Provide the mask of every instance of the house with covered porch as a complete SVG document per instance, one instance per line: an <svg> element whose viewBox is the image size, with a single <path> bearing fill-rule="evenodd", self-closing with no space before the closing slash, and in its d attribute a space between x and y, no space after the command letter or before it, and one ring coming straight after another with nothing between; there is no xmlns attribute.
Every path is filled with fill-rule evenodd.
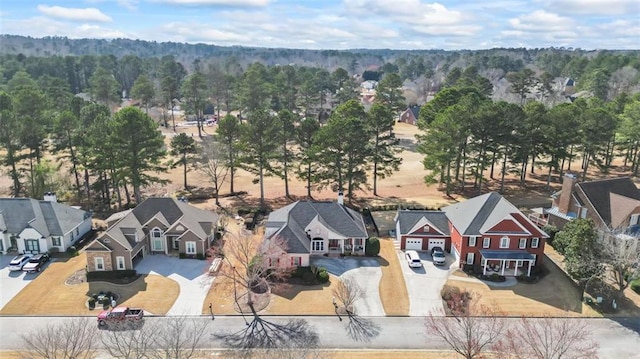
<svg viewBox="0 0 640 359"><path fill-rule="evenodd" d="M188 257L204 257L214 238L218 223L218 215L213 212L197 208L174 198L158 198L148 198L133 209L116 213L107 219L107 230L85 248L87 256L87 271L131 270L143 258L148 254L182 255Z"/></svg>
<svg viewBox="0 0 640 359"><path fill-rule="evenodd" d="M286 245L287 256L292 266L309 266L309 257L315 255L333 254L358 255L365 255L365 245L368 235L362 215L356 211L345 206L340 197L338 202L324 201L298 201L274 211L269 215L265 228L265 240L280 237Z"/></svg>
<svg viewBox="0 0 640 359"><path fill-rule="evenodd" d="M503 275L530 275L533 267L541 264L543 260L545 241L549 236L534 224L513 205L498 193L493 192L442 208L449 221L451 241L451 251L459 262L461 268L465 265L480 266L484 274L491 272Z"/></svg>

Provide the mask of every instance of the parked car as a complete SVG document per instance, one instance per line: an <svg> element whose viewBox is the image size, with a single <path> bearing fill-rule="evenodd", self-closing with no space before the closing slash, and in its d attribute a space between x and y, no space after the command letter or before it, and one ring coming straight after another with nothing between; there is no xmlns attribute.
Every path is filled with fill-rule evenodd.
<svg viewBox="0 0 640 359"><path fill-rule="evenodd" d="M444 252L441 247L434 247L431 252L434 265L444 265L446 262L446 260Z"/></svg>
<svg viewBox="0 0 640 359"><path fill-rule="evenodd" d="M9 271L21 271L25 265L29 260L32 256L32 254L22 254L24 255L19 255L13 258L10 262L8 267Z"/></svg>
<svg viewBox="0 0 640 359"><path fill-rule="evenodd" d="M124 306L118 306L109 310L105 310L100 313L97 318L98 320L98 325L102 327L110 323L114 323L133 322L139 321L143 319L143 309L139 308L131 308Z"/></svg>
<svg viewBox="0 0 640 359"><path fill-rule="evenodd" d="M409 250L405 251L405 256L408 263L409 267L422 267L423 265L419 256L417 252L413 250Z"/></svg>
<svg viewBox="0 0 640 359"><path fill-rule="evenodd" d="M43 267L50 259L50 257L48 253L42 253L34 256L30 258L28 262L26 263L22 269L23 271L28 272L40 272Z"/></svg>

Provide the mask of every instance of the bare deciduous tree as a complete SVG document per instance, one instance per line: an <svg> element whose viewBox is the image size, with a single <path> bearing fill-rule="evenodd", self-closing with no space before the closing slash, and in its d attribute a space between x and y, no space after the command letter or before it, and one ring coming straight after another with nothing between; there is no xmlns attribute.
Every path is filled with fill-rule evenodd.
<svg viewBox="0 0 640 359"><path fill-rule="evenodd" d="M115 358L132 359L139 359L148 358L148 354L152 351L152 346L155 340L155 336L158 330L156 326L149 323L144 323L141 327L134 330L126 330L132 328L122 328L122 330L113 324L108 330L102 330L100 337L103 347L108 354Z"/></svg>
<svg viewBox="0 0 640 359"><path fill-rule="evenodd" d="M553 318L549 317L537 318L529 318L523 317L519 323L506 332L505 339L494 349L507 358L536 359L593 359L597 357L598 344L590 339L587 323L581 318Z"/></svg>
<svg viewBox="0 0 640 359"><path fill-rule="evenodd" d="M241 229L237 234L227 233L225 237L224 245L221 250L226 263L218 274L232 280L234 284L247 291L247 304L253 310L252 292L263 292L267 285L272 287L282 284L293 268L288 260L286 241L279 237L275 237L263 240L249 231ZM239 298L235 297L236 303Z"/></svg>
<svg viewBox="0 0 640 359"><path fill-rule="evenodd" d="M618 298L622 296L624 291L630 284L634 280L640 277L640 245L637 238L620 231L609 232L608 230L600 230L599 235L602 245L602 251L606 268L605 272L609 280L614 283L618 291Z"/></svg>
<svg viewBox="0 0 640 359"><path fill-rule="evenodd" d="M472 294L472 298L467 302L464 308L452 311L454 318L444 317L444 313L432 313L426 317L426 329L445 341L448 346L454 351L467 359L479 358L481 354L499 341L505 329L505 323L503 319L499 317L497 312L489 307L479 303L477 295Z"/></svg>
<svg viewBox="0 0 640 359"><path fill-rule="evenodd" d="M152 345L154 350L149 353L149 357L160 359L187 359L195 357L200 347L203 343L206 337L206 329L211 321L196 317L178 316L172 316L163 321L161 326L156 327L154 338Z"/></svg>
<svg viewBox="0 0 640 359"><path fill-rule="evenodd" d="M202 150L200 156L197 161L198 170L207 176L213 185L215 193L215 202L220 207L219 196L221 188L226 180L229 170L227 163L227 156L223 153L224 149L223 145L215 140L206 140L202 142Z"/></svg>
<svg viewBox="0 0 640 359"><path fill-rule="evenodd" d="M332 289L333 296L342 303L344 307L347 312L353 312L353 307L354 303L363 297L364 293L362 289L357 282L357 280L352 276L343 276L337 283L334 289Z"/></svg>
<svg viewBox="0 0 640 359"><path fill-rule="evenodd" d="M24 335L22 338L24 342L24 347L28 350L27 357L32 358L55 359L91 359L96 357L95 344L95 323L90 323L88 318L74 318L58 324L50 325L46 327Z"/></svg>

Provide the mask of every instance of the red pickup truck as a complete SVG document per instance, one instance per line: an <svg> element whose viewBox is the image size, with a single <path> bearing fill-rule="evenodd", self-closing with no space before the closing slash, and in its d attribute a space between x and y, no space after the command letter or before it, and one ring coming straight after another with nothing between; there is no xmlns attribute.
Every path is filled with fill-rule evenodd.
<svg viewBox="0 0 640 359"><path fill-rule="evenodd" d="M100 313L97 318L99 326L104 326L110 323L118 323L125 322L138 321L142 320L143 316L143 309L139 308L131 308L124 306L119 306L109 310L105 310Z"/></svg>

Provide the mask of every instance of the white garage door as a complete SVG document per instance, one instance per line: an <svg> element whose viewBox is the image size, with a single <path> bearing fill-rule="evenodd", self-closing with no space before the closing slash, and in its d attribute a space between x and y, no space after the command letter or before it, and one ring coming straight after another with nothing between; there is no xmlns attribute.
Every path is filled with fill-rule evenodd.
<svg viewBox="0 0 640 359"><path fill-rule="evenodd" d="M405 246L405 250L422 250L422 239L420 238L407 238L406 241Z"/></svg>
<svg viewBox="0 0 640 359"><path fill-rule="evenodd" d="M443 239L431 239L430 237L428 244L428 250L430 251L432 248L437 246L443 249L444 251L445 245L445 240Z"/></svg>

